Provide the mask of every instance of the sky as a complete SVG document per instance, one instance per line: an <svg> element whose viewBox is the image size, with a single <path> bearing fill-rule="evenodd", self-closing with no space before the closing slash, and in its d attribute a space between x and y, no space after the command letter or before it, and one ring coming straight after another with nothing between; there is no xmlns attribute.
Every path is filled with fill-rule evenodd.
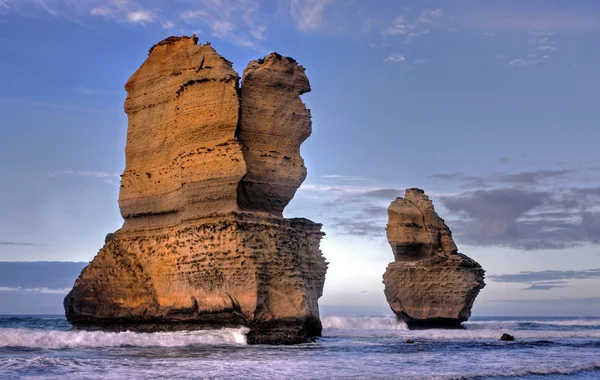
<svg viewBox="0 0 600 380"><path fill-rule="evenodd" d="M202 43L208 42L241 73L248 62L275 51L298 60L306 69L313 91L302 96L313 116L313 134L301 147L309 175L284 213L288 217L306 217L323 224L322 251L330 265L320 306L328 314L391 315L383 294L382 275L394 257L385 237L386 207L407 188L423 188L453 232L460 251L477 260L487 271L486 286L476 301L472 314L483 316L600 316L600 109L597 105L600 79L600 3L594 1L468 0L453 1L313 0L0 0L0 313L61 313L62 299L86 262L91 261L103 244L104 236L123 225L117 203L120 175L123 171L127 119L123 109L125 82L143 62L151 45L171 35L197 35Z"/></svg>

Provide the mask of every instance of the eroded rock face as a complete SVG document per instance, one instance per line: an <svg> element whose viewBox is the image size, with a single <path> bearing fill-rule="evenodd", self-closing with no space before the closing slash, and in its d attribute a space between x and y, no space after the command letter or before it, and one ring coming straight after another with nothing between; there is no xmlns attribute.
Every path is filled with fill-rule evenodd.
<svg viewBox="0 0 600 380"><path fill-rule="evenodd" d="M244 159L247 165L247 173L240 185L240 204L243 209L266 211L279 216L306 177L306 169L300 153L300 145L311 135L311 116L309 111L301 100L300 95L310 91L310 85L303 67L297 64L295 60L272 53L263 59L252 61L244 71L242 91L242 107L239 137L242 144Z"/></svg>
<svg viewBox="0 0 600 380"><path fill-rule="evenodd" d="M198 46L195 37L171 37L152 47L146 61L125 85L128 95L125 106L129 121L126 150L126 168L123 174L119 202L125 222L121 229L107 236L105 245L81 275L64 301L67 319L76 326L152 331L246 325L251 328L248 338L251 343L298 343L320 335L321 327L317 302L322 293L327 265L320 251L321 225L305 219L283 219L282 211L307 175L298 148L311 132L310 116L299 95L311 89L303 69L292 59L272 54L262 60L251 62L244 77L249 89L239 89L239 79L230 62L219 56L209 44Z"/></svg>
<svg viewBox="0 0 600 380"><path fill-rule="evenodd" d="M385 295L394 313L411 327L421 326L444 327L458 326L470 317L471 309L476 297L485 285L484 276L485 272L477 262L458 252L450 231L443 220L436 213L431 200L419 189L408 189L404 198L397 198L388 209L387 236L395 257L395 262L390 263L384 275Z"/></svg>

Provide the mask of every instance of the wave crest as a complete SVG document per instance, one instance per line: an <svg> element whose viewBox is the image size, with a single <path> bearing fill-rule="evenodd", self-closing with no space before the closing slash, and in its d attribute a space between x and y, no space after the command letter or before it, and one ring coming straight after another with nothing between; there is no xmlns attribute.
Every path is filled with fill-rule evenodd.
<svg viewBox="0 0 600 380"><path fill-rule="evenodd" d="M81 348L112 347L132 346L137 347L179 347L195 345L247 345L246 335L250 330L245 327L214 330L148 333L121 332L83 331L45 331L17 328L0 329L0 348L11 347L48 349Z"/></svg>
<svg viewBox="0 0 600 380"><path fill-rule="evenodd" d="M364 330L408 330L407 325L404 323L399 321L395 318L373 317L353 317L331 316L322 318L322 322L323 328L330 329L341 329Z"/></svg>

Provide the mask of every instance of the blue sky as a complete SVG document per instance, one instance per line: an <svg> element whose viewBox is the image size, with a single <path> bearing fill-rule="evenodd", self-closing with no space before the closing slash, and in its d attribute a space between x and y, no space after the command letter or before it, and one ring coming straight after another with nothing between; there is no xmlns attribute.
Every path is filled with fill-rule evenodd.
<svg viewBox="0 0 600 380"><path fill-rule="evenodd" d="M123 110L125 82L146 58L149 47L168 36L197 34L201 42L208 41L241 72L248 62L274 51L296 58L306 69L314 91L303 96L313 115L313 134L301 148L309 171L307 180L285 212L286 216L303 216L324 224L323 252L330 264L322 306L333 311L368 314L388 312L380 277L393 257L384 235L387 205L407 187L423 187L453 231L460 251L478 260L488 272L487 283L474 308L475 315L600 315L600 178L598 84L600 80L600 3L589 1L471 1L247 0L145 1L123 0L0 0L0 175L3 180L0 201L0 261L91 261L107 235L122 225L117 203L119 174L123 171L127 120ZM23 284L0 280L0 313L24 311L32 296L60 312L60 294L77 275L78 269L58 287L30 282L41 269L33 263L30 277L22 276Z"/></svg>

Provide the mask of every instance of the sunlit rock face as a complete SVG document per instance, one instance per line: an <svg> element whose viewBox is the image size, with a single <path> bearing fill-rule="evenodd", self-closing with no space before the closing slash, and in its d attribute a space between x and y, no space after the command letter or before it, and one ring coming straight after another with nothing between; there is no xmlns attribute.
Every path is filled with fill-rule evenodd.
<svg viewBox="0 0 600 380"><path fill-rule="evenodd" d="M249 64L242 87L231 63L219 55L209 44L198 46L196 37L170 37L151 48L148 58L125 85L128 95L124 106L129 119L126 149L126 167L122 177L119 204L125 222L121 229L107 236L104 247L83 271L65 301L67 319L76 326L91 328L131 329L149 331L246 325L251 329L248 338L251 343L295 343L308 341L322 332L317 300L322 294L327 265L320 251L321 225L305 219L283 219L282 212L307 174L299 153L300 145L311 133L310 114L300 99L301 94L311 90L303 68L292 59L275 54Z"/></svg>
<svg viewBox="0 0 600 380"><path fill-rule="evenodd" d="M459 326L461 322L468 320L476 297L485 285L484 276L485 272L477 262L458 252L450 230L437 214L431 201L421 189L408 189L404 198L397 198L388 209L387 237L393 251L395 262L389 264L383 277L387 301L396 315L411 327L450 327Z"/></svg>
<svg viewBox="0 0 600 380"><path fill-rule="evenodd" d="M307 172L300 154L300 145L311 135L311 118L310 113L301 100L300 95L311 90L304 68L297 64L295 60L273 53L263 59L252 61L244 71L242 93L242 106L239 136L247 169L247 173L240 185L240 206L247 210L263 210L279 216L306 177Z"/></svg>

